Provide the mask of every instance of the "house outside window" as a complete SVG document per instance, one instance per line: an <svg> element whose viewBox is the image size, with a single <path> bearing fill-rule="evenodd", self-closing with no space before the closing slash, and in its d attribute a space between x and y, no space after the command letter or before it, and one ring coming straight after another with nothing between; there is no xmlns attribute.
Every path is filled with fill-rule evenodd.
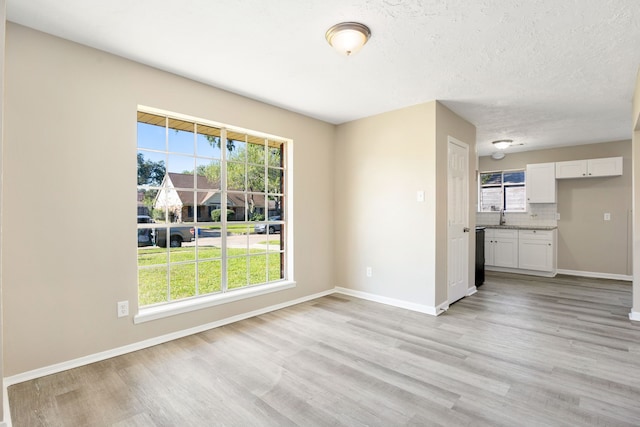
<svg viewBox="0 0 640 427"><path fill-rule="evenodd" d="M526 203L525 170L511 170L509 171L500 171L484 172L480 173L479 186L479 212L485 212L500 211L500 210L516 212L526 211Z"/></svg>
<svg viewBox="0 0 640 427"><path fill-rule="evenodd" d="M138 201L138 286L140 307L153 306L197 297L228 293L237 290L287 280L286 213L286 170L287 140L232 128L222 125L154 112L139 111L137 123Z"/></svg>

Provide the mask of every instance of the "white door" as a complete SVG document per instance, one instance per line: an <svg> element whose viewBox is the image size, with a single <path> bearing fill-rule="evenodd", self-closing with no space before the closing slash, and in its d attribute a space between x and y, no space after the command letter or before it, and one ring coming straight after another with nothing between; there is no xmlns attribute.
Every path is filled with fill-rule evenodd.
<svg viewBox="0 0 640 427"><path fill-rule="evenodd" d="M468 287L469 228L468 218L469 214L469 193L468 189L469 183L468 167L469 163L469 149L468 145L449 137L448 146L448 274L448 303L450 304L466 296Z"/></svg>

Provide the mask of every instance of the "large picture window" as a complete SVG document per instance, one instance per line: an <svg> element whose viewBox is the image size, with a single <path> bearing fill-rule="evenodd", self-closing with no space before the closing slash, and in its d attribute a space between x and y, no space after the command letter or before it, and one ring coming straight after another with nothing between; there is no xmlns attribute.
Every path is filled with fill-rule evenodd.
<svg viewBox="0 0 640 427"><path fill-rule="evenodd" d="M150 306L281 281L287 279L285 234L287 229L285 180L286 174L286 140L234 129L204 121L188 120L168 115L139 111L137 121L137 214L139 307Z"/></svg>
<svg viewBox="0 0 640 427"><path fill-rule="evenodd" d="M526 211L525 174L524 170L512 170L510 171L502 171L484 172L480 173L479 204L480 212L503 211Z"/></svg>

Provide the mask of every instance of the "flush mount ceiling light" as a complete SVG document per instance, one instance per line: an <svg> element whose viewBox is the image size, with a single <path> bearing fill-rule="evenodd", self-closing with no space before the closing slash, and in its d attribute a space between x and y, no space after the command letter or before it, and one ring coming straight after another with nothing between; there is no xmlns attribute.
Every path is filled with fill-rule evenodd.
<svg viewBox="0 0 640 427"><path fill-rule="evenodd" d="M366 26L360 23L354 22L344 22L335 25L328 29L325 35L326 39L330 45L340 52L348 56L358 51L365 44L366 44L371 35L370 29Z"/></svg>
<svg viewBox="0 0 640 427"><path fill-rule="evenodd" d="M493 145L498 149L503 150L511 146L513 142L513 140L508 139L505 139L501 140L497 140L492 142Z"/></svg>

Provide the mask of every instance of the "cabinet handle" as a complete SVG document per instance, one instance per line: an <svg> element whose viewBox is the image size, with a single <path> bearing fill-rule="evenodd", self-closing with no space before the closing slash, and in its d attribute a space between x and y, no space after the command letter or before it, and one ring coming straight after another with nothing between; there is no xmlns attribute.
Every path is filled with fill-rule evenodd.
<svg viewBox="0 0 640 427"><path fill-rule="evenodd" d="M551 242L550 244L549 242L548 246L552 246Z"/></svg>

